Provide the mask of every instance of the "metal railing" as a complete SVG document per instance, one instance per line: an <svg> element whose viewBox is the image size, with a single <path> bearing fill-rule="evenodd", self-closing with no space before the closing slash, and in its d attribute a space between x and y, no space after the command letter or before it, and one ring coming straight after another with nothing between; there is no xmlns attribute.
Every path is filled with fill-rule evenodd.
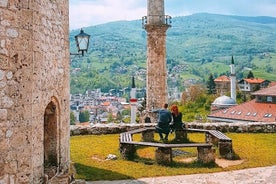
<svg viewBox="0 0 276 184"><path fill-rule="evenodd" d="M167 15L149 15L151 16L146 16L142 17L142 27L144 28L148 25L158 25L162 26L166 25L167 26L171 26L172 21L171 20L171 16Z"/></svg>

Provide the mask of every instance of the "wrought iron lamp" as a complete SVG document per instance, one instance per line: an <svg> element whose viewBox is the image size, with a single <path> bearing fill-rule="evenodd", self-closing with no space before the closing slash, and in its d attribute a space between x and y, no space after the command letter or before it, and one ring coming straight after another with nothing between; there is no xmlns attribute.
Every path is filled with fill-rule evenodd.
<svg viewBox="0 0 276 184"><path fill-rule="evenodd" d="M89 43L90 35L84 32L83 29L81 29L79 34L75 36L75 41L77 46L78 52L79 53L70 53L70 55L80 55L84 56L84 52L87 52L89 45Z"/></svg>

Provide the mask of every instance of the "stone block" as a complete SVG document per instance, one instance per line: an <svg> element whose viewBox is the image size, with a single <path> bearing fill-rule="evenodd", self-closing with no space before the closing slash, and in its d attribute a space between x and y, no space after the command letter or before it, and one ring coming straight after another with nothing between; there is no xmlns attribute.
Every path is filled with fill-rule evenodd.
<svg viewBox="0 0 276 184"><path fill-rule="evenodd" d="M157 163L161 165L170 165L172 162L172 149L170 148L157 148L155 152L155 158Z"/></svg>
<svg viewBox="0 0 276 184"><path fill-rule="evenodd" d="M206 143L212 143L212 144L217 146L219 141L219 139L207 132L205 134L205 139Z"/></svg>
<svg viewBox="0 0 276 184"><path fill-rule="evenodd" d="M154 140L154 131L152 130L146 130L148 131L143 131L142 134L142 141L147 142L153 142Z"/></svg>
<svg viewBox="0 0 276 184"><path fill-rule="evenodd" d="M135 145L125 144L120 144L120 148L119 146L120 153L123 159L125 159L130 160L134 158L136 152L136 148Z"/></svg>
<svg viewBox="0 0 276 184"><path fill-rule="evenodd" d="M0 109L0 121L4 121L7 120L7 110L5 109ZM0 102L0 104L1 104L1 103Z"/></svg>
<svg viewBox="0 0 276 184"><path fill-rule="evenodd" d="M229 141L225 142L221 141L218 143L219 153L222 158L228 159L232 159L234 155L232 147L232 141Z"/></svg>
<svg viewBox="0 0 276 184"><path fill-rule="evenodd" d="M207 163L211 163L215 162L215 149L212 149L212 147L197 147L198 155L197 154L197 159L200 163L201 162L205 164Z"/></svg>
<svg viewBox="0 0 276 184"><path fill-rule="evenodd" d="M183 142L187 140L187 132L182 130L175 130L175 140L178 142Z"/></svg>

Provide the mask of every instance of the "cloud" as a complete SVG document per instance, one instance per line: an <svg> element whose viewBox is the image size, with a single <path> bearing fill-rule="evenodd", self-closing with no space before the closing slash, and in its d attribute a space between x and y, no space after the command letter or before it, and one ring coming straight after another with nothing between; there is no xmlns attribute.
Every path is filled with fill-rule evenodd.
<svg viewBox="0 0 276 184"><path fill-rule="evenodd" d="M132 20L141 19L142 16L146 15L146 1L142 0L84 0L70 0L69 11L70 29L73 29L95 25L104 23L119 20Z"/></svg>
<svg viewBox="0 0 276 184"><path fill-rule="evenodd" d="M276 0L187 0L183 1L179 0L165 0L165 7L168 13L173 16L176 14L179 15L183 15L204 12L209 13L224 14L229 15L252 16L271 16L276 17Z"/></svg>
<svg viewBox="0 0 276 184"><path fill-rule="evenodd" d="M69 0L69 13L70 29L75 29L88 26L100 24L108 22L120 20L135 20L139 19L147 14L147 0ZM211 13L231 15L250 16L271 16L276 17L276 0L164 0L165 4L165 13L172 16L182 16L189 15L195 13L203 13L201 12Z"/></svg>

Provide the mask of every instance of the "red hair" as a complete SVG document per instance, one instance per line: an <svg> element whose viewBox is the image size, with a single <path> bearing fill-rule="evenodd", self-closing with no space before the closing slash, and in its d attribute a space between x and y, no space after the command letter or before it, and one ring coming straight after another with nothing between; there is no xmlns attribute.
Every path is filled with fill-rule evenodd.
<svg viewBox="0 0 276 184"><path fill-rule="evenodd" d="M179 113L177 105L172 105L171 109L172 113L176 115L176 117Z"/></svg>

